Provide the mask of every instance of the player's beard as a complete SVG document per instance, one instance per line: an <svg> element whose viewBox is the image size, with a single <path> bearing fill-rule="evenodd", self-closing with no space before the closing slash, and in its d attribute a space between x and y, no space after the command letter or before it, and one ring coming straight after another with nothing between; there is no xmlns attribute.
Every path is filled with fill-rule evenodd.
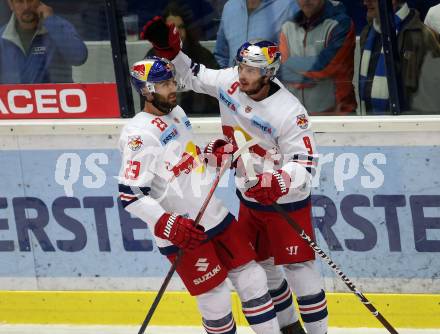
<svg viewBox="0 0 440 334"><path fill-rule="evenodd" d="M264 81L265 79L265 77L260 77L256 83L256 87L252 89L251 87L249 90L245 91L242 90L243 92L249 96L252 95L254 95L260 92L261 90L265 85Z"/></svg>
<svg viewBox="0 0 440 334"><path fill-rule="evenodd" d="M153 99L152 103L154 107L155 107L160 111L165 114L169 114L177 105L177 101L178 100L174 99L174 102L171 102L176 95L176 93L172 93L167 96L166 98L156 93L153 93Z"/></svg>

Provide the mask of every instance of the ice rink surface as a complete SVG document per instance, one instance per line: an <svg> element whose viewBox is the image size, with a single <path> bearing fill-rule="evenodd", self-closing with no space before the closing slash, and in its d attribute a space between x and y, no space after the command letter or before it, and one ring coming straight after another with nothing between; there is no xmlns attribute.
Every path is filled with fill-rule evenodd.
<svg viewBox="0 0 440 334"><path fill-rule="evenodd" d="M140 326L81 326L59 325L0 325L0 334L137 334ZM150 326L144 334L206 334L201 327L176 327ZM344 328L330 328L328 334L386 334L389 332L385 329L380 329L362 328L358 329ZM417 329L398 329L399 334L440 334L440 329L421 330ZM238 327L238 334L252 334L251 328L246 327Z"/></svg>

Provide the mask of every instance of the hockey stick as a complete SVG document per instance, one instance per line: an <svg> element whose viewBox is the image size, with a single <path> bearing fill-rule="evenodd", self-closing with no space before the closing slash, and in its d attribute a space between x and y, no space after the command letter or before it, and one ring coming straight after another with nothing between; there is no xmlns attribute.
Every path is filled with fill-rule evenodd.
<svg viewBox="0 0 440 334"><path fill-rule="evenodd" d="M288 215L288 214L279 204L275 203L271 205L277 212L283 216L283 217L295 231L299 234L302 239L306 241L311 248L320 256L343 281L346 285L359 299L364 305L382 324L391 334L399 334L396 330L384 317L366 297L358 290L354 284L342 271L331 259L325 252L321 250L317 244L311 239L294 219Z"/></svg>
<svg viewBox="0 0 440 334"><path fill-rule="evenodd" d="M272 206L288 223L309 246L313 249L315 253L319 255L344 282L349 289L357 296L362 303L382 324L391 334L399 334L396 330L364 295L357 288L354 284L341 270L331 259L312 239L302 228L280 205L275 202ZM244 165L246 173L248 179L252 180L256 179L255 172L248 160ZM238 147L244 147L246 138L245 140L240 131L235 138ZM245 183L251 188L255 183L253 180L252 183ZM246 156L246 153L242 153L243 156ZM234 134L235 137L237 130Z"/></svg>
<svg viewBox="0 0 440 334"><path fill-rule="evenodd" d="M248 142L243 146L238 149L232 156L231 160L224 163L219 170L215 179L206 198L203 203L196 217L194 225L197 226L199 223L218 185L220 180L226 171L238 158L243 152L247 152L250 147L258 143L259 139L255 139ZM169 283L181 260L183 252L180 248L176 257L172 264L152 304L149 309L145 318L137 334L144 334L145 331Z"/></svg>

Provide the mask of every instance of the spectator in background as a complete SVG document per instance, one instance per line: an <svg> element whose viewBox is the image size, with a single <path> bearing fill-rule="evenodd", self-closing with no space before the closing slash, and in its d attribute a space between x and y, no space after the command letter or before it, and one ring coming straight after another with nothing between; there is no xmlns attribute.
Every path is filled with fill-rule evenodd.
<svg viewBox="0 0 440 334"><path fill-rule="evenodd" d="M363 4L363 0L340 0L344 5L346 9L347 15L350 16L352 20L355 25L356 30L356 34L359 35L367 23L366 16L366 10L364 5Z"/></svg>
<svg viewBox="0 0 440 334"><path fill-rule="evenodd" d="M420 18L423 22L427 13L430 8L440 3L440 0L408 0L406 1L410 9L411 8L416 10L419 12Z"/></svg>
<svg viewBox="0 0 440 334"><path fill-rule="evenodd" d="M101 0L44 0L47 5L52 7L57 14L70 22L75 27L82 38L87 41L110 40L110 36L108 24L105 11L106 11L106 2ZM123 1L116 1L115 4L119 15L119 12L122 17L128 8L125 0Z"/></svg>
<svg viewBox="0 0 440 334"><path fill-rule="evenodd" d="M295 15L294 19L283 24L280 35L280 50L282 54L281 80L285 82L288 88L300 101L311 115L348 115L354 113L357 105L352 82L354 71L355 27L349 16L345 12L344 6L340 3L327 0L298 0L300 11Z"/></svg>
<svg viewBox="0 0 440 334"><path fill-rule="evenodd" d="M189 7L177 2L171 2L164 11L163 16L167 24L174 24L178 30L183 44L181 49L195 61L213 69L218 69L218 65L212 53L201 45L198 40L196 31L199 29L192 22L192 12ZM219 115L219 109L217 100L210 96L203 94L197 94L192 91L178 93L178 104L192 116L199 115ZM155 56L154 49L150 49L146 56ZM141 107L143 108L146 99L141 95Z"/></svg>
<svg viewBox="0 0 440 334"><path fill-rule="evenodd" d="M52 9L39 0L8 0L12 14L8 24L0 29L0 83L38 83L61 82L72 82L72 66L82 65L87 59L87 48L71 24L65 20L55 15Z"/></svg>
<svg viewBox="0 0 440 334"><path fill-rule="evenodd" d="M221 21L221 17L224 6L227 1L228 0L208 0L212 7L213 7L214 13L214 20L216 21L216 25L218 29L218 27Z"/></svg>
<svg viewBox="0 0 440 334"><path fill-rule="evenodd" d="M188 7L192 13L192 20L191 24L200 28L196 31L199 36L196 36L198 40L214 40L216 37L216 33L218 29L217 21L215 19L216 14L212 6L208 0L179 0L178 3L182 6ZM170 1L150 0L143 0L133 1L121 0L116 3L127 2L127 14L133 13L138 14L140 25L152 19L153 17L162 15L162 14Z"/></svg>
<svg viewBox="0 0 440 334"><path fill-rule="evenodd" d="M246 41L260 39L269 40L277 43L281 26L286 20L291 19L298 9L297 5L295 0L229 0L224 7L220 27L217 34L217 39L214 54L217 61L221 68L229 67L233 65L235 55L238 48Z"/></svg>
<svg viewBox="0 0 440 334"><path fill-rule="evenodd" d="M437 37L439 37L440 35L440 4L430 8L425 19L425 25L426 25L437 33Z"/></svg>
<svg viewBox="0 0 440 334"><path fill-rule="evenodd" d="M397 51L398 61L396 65L397 71L400 75L404 95L403 108L404 112L427 113L440 113L440 95L437 88L440 81L440 46L431 30L424 25L420 19L419 14L414 10L409 8L406 2L402 0L392 0L395 17L397 36ZM367 14L371 22L363 31L360 38L361 56L359 90L361 105L363 113L372 114L380 114L389 113L389 95L385 62L383 51L378 0L364 0L367 10Z"/></svg>
<svg viewBox="0 0 440 334"><path fill-rule="evenodd" d="M366 9L363 4L363 0L338 0L345 5L348 14L352 19L355 25L357 35L359 35L367 23L366 14ZM408 0L407 2L410 8L413 8L419 11L422 21L430 7L440 3L440 0Z"/></svg>
<svg viewBox="0 0 440 334"><path fill-rule="evenodd" d="M2 26L7 23L10 17L10 9L6 0L0 0L0 26Z"/></svg>

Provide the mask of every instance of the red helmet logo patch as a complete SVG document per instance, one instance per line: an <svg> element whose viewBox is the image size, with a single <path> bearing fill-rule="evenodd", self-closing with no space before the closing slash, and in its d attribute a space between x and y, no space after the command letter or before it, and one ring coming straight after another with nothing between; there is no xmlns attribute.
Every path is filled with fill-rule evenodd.
<svg viewBox="0 0 440 334"><path fill-rule="evenodd" d="M268 57L269 55L270 59L273 59L278 51L278 47L276 46L269 46L268 48L267 46Z"/></svg>
<svg viewBox="0 0 440 334"><path fill-rule="evenodd" d="M144 64L133 65L132 71L139 77L144 77L145 75L145 68Z"/></svg>

